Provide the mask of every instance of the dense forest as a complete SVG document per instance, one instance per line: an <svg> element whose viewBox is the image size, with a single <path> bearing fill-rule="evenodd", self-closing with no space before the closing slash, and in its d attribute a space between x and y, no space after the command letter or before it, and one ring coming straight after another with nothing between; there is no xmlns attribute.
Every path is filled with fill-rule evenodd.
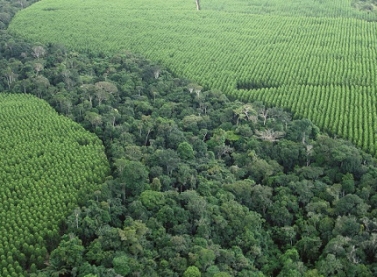
<svg viewBox="0 0 377 277"><path fill-rule="evenodd" d="M90 5L84 0L45 0L21 11L11 21L7 31L35 42L64 44L69 49L112 55L125 49L161 63L178 76L194 80L206 89L216 89L232 97L247 102L259 100L270 106L279 106L290 110L302 118L307 118L324 131L350 141L365 151L373 155L377 154L377 63L371 62L377 60L377 13L353 8L350 0L315 1L311 0L202 0L200 12L196 10L194 0L114 0L110 2L99 0L91 0Z"/></svg>
<svg viewBox="0 0 377 277"><path fill-rule="evenodd" d="M23 258L22 265L29 276L164 276L168 277L287 276L375 276L377 272L377 193L377 165L372 156L360 151L347 141L330 138L308 120L293 118L291 114L280 108L266 106L261 102L245 103L229 99L219 91L205 89L194 82L178 78L163 67L126 51L110 56L99 53L71 51L62 45L30 43L1 30L0 45L0 92L29 93L45 100L60 113L74 120L97 135L104 143L112 172L100 189L84 198L61 225L61 240L46 253L44 264L33 264L31 256ZM1 259L2 276L22 276L7 260L19 258L10 255L5 260Z"/></svg>

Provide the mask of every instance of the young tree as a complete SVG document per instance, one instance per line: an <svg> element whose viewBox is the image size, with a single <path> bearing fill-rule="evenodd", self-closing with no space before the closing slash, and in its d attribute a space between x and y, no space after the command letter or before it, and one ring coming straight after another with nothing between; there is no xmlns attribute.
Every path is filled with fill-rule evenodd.
<svg viewBox="0 0 377 277"><path fill-rule="evenodd" d="M201 277L201 274L199 270L196 266L191 266L187 268L183 275L183 277Z"/></svg>

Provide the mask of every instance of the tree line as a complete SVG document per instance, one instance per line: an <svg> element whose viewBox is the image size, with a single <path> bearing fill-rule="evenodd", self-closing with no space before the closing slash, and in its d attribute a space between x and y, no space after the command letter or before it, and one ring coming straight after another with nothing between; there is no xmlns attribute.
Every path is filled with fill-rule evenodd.
<svg viewBox="0 0 377 277"><path fill-rule="evenodd" d="M0 199L2 206L0 213L0 276L25 276L28 270L34 272L39 268L43 267L49 252L53 250L60 240L59 226L65 218L80 201L85 201L86 195L99 188L109 172L109 168L102 143L96 136L86 131L81 126L69 119L58 115L46 102L31 95L21 94L10 94L0 92L0 132L1 136L0 155Z"/></svg>
<svg viewBox="0 0 377 277"><path fill-rule="evenodd" d="M262 102L251 103L233 102L220 92L205 89L194 83L174 77L166 69L129 53L120 53L108 58L91 54L68 51L62 46L42 45L44 52L43 57L28 56L19 62L21 71L29 70L30 85L26 91L45 99L61 113L75 120L98 135L104 141L113 176L88 201L77 207L67 219L63 229L66 234L57 248L46 255L48 266L36 275L87 276L114 276L118 274L147 276L200 276L266 276L271 275L344 276L373 275L374 254L373 249L375 202L375 162L370 155L361 152L345 141L332 139L324 135L308 120L292 120L292 116L282 109L265 106ZM43 70L38 71L38 76L46 78L49 86L32 86L37 74L29 64L44 62ZM32 51L35 45L16 43ZM16 57L9 57L8 62L16 62ZM11 53L2 51L3 57Z"/></svg>
<svg viewBox="0 0 377 277"><path fill-rule="evenodd" d="M269 106L261 102L250 103L231 101L222 93L176 77L163 67L127 52L122 52L109 56L102 53L76 52L59 45L31 44L2 31L0 54L3 68L14 66L14 78L1 78L2 92L8 88L8 79L12 80L11 93L26 92L46 100L60 113L78 122L99 136L105 145L112 172L107 181L78 205L61 226L61 241L57 247L44 253L44 264L24 268L30 276L209 276L375 276L376 250L376 162L370 155L360 151L348 142L323 135L313 123L306 119L292 119L292 115L282 109Z"/></svg>
<svg viewBox="0 0 377 277"><path fill-rule="evenodd" d="M327 132L349 140L371 154L376 154L376 107L374 100L377 73L376 63L370 62L377 58L374 46L377 42L376 29L377 13L360 11L352 7L350 1L339 0L333 1L285 1L277 0L265 2L261 0L224 2L220 0L202 3L203 10L196 13L193 2L176 0L162 1L144 0L140 3L115 2L111 5L103 1L92 2L89 13L87 3L74 0L65 1L41 2L19 13L10 24L10 32L36 42L52 42L64 44L67 48L111 55L123 49L134 51L156 61L160 61L177 75L196 80L202 87L221 90L231 98L247 101L262 101L269 105L278 105L291 110L296 116L306 117ZM8 90L21 90L15 84L20 76L16 64L2 71L2 76L7 80L3 87ZM359 98L359 104L338 102L339 98ZM325 96L327 103L320 103L313 94ZM37 78L36 82L43 87L43 78ZM307 104L313 112L308 113ZM359 111L358 106L363 106L363 111ZM33 55L40 56L37 50ZM69 69L64 71L69 75ZM41 20L35 21L36 16Z"/></svg>

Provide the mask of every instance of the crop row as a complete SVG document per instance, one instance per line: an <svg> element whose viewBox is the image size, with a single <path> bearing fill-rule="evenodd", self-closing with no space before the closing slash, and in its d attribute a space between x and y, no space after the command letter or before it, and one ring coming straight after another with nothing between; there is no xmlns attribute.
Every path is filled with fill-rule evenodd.
<svg viewBox="0 0 377 277"><path fill-rule="evenodd" d="M102 145L99 139L68 119L57 114L46 102L27 95L14 95L1 93L0 98L0 133L2 140L0 147L0 202L2 206L0 213L0 276L26 276L25 268L34 269L43 265L47 257L48 247L59 236L58 225L73 208L76 204L80 194L94 191L103 180L108 171L108 166Z"/></svg>
<svg viewBox="0 0 377 277"><path fill-rule="evenodd" d="M36 4L18 14L10 26L10 30L35 41L60 43L74 49L104 52L113 52L125 49L140 53L149 58L161 62L178 75L194 80L204 87L221 90L232 96L250 100L263 99L268 105L279 104L300 116L310 116L313 122L330 132L350 139L358 145L374 153L376 146L374 135L376 117L374 95L377 84L377 32L377 16L354 10L349 0L323 1L267 1L235 1L244 9L220 0L203 3L203 9L199 13L188 3L176 0L162 1L145 0L134 2L116 0L110 3L92 0L89 8L78 0L46 0ZM342 105L344 97L357 98L361 92L371 97L360 97L359 106L352 110ZM317 88L327 97L326 110L319 106L321 102L306 93L316 93ZM313 16L303 17L302 11L309 7ZM305 107L308 98L312 99L312 112ZM258 13L251 8L259 6L263 12ZM338 116L349 116L346 124ZM326 113L316 117L316 111ZM368 114L363 116L358 113Z"/></svg>
<svg viewBox="0 0 377 277"><path fill-rule="evenodd" d="M289 107L299 115L308 118L333 135L340 134L360 146L365 150L373 154L377 152L375 142L377 138L376 136L377 124L375 116L377 112L376 105L377 91L375 87L359 86L318 86L307 85L303 86L289 86L282 88L269 88L252 91L254 92L240 90L235 91L236 97L246 101L252 99L256 99L270 103L274 105ZM291 91L295 91L294 95Z"/></svg>
<svg viewBox="0 0 377 277"><path fill-rule="evenodd" d="M358 11L351 6L354 1L350 0L317 1L305 0L296 1L276 0L271 0L267 1L263 0L251 0L247 1L243 0L236 0L232 1L222 0L218 0L214 1L202 1L201 5L203 9L207 10L222 11L239 12L251 14L278 15L291 16L291 14L308 17L354 17L362 19L369 19L373 18L373 14Z"/></svg>

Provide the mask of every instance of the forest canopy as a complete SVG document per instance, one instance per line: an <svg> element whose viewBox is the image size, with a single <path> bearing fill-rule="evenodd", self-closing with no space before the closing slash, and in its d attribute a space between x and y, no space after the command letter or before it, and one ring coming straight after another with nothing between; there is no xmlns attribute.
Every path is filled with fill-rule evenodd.
<svg viewBox="0 0 377 277"><path fill-rule="evenodd" d="M90 5L84 0L44 0L16 14L9 27L10 32L36 43L59 43L74 51L86 51L111 55L126 49L160 63L179 76L194 80L206 89L217 89L232 97L246 102L261 101L270 106L279 106L290 110L298 116L309 119L324 131L351 141L365 151L376 155L377 104L377 64L371 61L377 60L377 52L374 47L377 43L377 12L361 10L355 7L350 0L315 1L311 0L220 0L202 1L200 11L196 10L194 0L144 0L134 1L114 0L110 1L91 0Z"/></svg>
<svg viewBox="0 0 377 277"><path fill-rule="evenodd" d="M129 53L120 53L108 58L69 51L61 46L43 45L44 57L25 56L19 63L20 72L30 70L28 91L44 98L61 113L75 120L96 134L103 140L112 170L111 178L67 218L62 230L66 233L58 247L46 256L48 266L36 275L87 276L113 276L117 274L149 276L188 276L199 273L203 276L288 276L310 274L329 276L336 274L373 276L375 261L373 243L376 207L375 196L375 160L369 155L361 152L346 141L330 139L307 119L298 120L282 109L267 106L260 102L250 103L230 101L222 92L202 89L199 85L173 76L164 68ZM45 76L49 83L47 90L32 85L36 74ZM37 72L28 64L43 63L43 70ZM25 50L32 51L35 46L24 43ZM13 54L5 50L3 57Z"/></svg>
<svg viewBox="0 0 377 277"><path fill-rule="evenodd" d="M104 145L111 172L104 182L84 195L78 194L79 205L74 206L69 195L62 204L53 198L62 199L60 191L47 195L42 205L69 206L71 211L62 223L63 214L60 209L56 214L61 224L43 228L42 223L21 233L19 225L7 222L0 229L4 233L0 256L1 275L8 276L165 276L178 277L273 276L376 276L376 191L377 177L376 162L371 155L357 149L349 142L327 136L309 120L293 116L285 110L259 101L251 103L237 101L215 89L177 77L163 66L126 51L109 54L99 51L80 51L57 44L32 43L3 31L0 38L0 85L1 97L21 97L19 93L32 94L45 100L61 114L60 119L67 122L72 119L99 137ZM57 154L57 161L71 161L58 169L66 171L82 161L91 173L80 172L79 177L86 179L99 178L107 163L103 158L97 168L92 156L76 160L64 151ZM19 208L21 204L17 196L23 189L18 182L3 194L3 200L10 196L15 200L2 201L12 208ZM37 152L21 160L35 157L43 162L34 161L37 180L43 178L46 154L37 146ZM88 144L100 145L98 139L92 135L87 139L74 135L73 146L67 146L70 152ZM31 176L25 169L19 169L16 157L1 169ZM38 120L28 118L36 113L34 107L23 120L23 124L38 124ZM78 178L61 179L68 186L76 186ZM27 138L30 133L21 125L17 134ZM9 124L12 113L7 111L2 124ZM41 202L44 190L36 190L35 194ZM21 243L23 239L49 246L34 246L29 242ZM7 231L14 225L14 236ZM27 216L20 214L15 223ZM352 98L347 99L353 103L361 103ZM16 238L14 247L8 242ZM44 122L37 131L43 130Z"/></svg>

